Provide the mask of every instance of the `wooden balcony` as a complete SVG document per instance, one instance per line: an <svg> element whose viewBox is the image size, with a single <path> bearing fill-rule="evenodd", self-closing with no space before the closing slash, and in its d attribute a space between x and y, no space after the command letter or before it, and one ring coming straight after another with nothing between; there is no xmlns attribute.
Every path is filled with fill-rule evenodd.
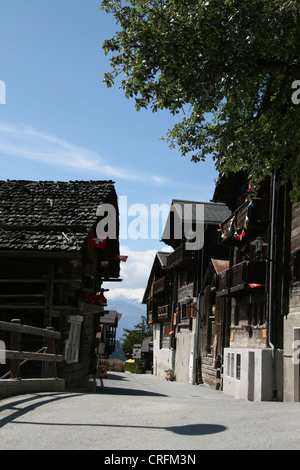
<svg viewBox="0 0 300 470"><path fill-rule="evenodd" d="M232 292L237 291L246 287L247 289L251 285L259 285L264 286L266 279L266 261L244 261L236 265L231 268L232 273L231 286L230 290L232 294Z"/></svg>
<svg viewBox="0 0 300 470"><path fill-rule="evenodd" d="M223 242L227 244L239 244L241 240L238 237L245 228L245 234L243 238L249 238L249 236L256 235L257 231L263 231L266 227L269 221L269 201L268 197L263 199L254 199L250 205L246 200L232 215L221 224L221 228L223 237Z"/></svg>
<svg viewBox="0 0 300 470"><path fill-rule="evenodd" d="M165 276L158 280L153 283L153 295L157 295L163 292L169 291L172 286L171 281L168 276Z"/></svg>
<svg viewBox="0 0 300 470"><path fill-rule="evenodd" d="M218 285L217 296L233 295L242 291L250 291L254 286L259 287L265 287L266 271L266 261L244 261L223 272L218 275Z"/></svg>
<svg viewBox="0 0 300 470"><path fill-rule="evenodd" d="M170 310L169 305L165 305L161 306L158 306L157 309L157 319L158 321L162 321L169 320L170 318Z"/></svg>
<svg viewBox="0 0 300 470"><path fill-rule="evenodd" d="M228 294L231 283L231 268L220 273L217 278L217 289L220 294L221 292L223 296L224 295Z"/></svg>
<svg viewBox="0 0 300 470"><path fill-rule="evenodd" d="M189 263L193 260L195 255L195 251L193 250L186 250L184 246L182 245L173 252L168 255L167 262L167 268L170 269L177 269L181 267L185 264Z"/></svg>

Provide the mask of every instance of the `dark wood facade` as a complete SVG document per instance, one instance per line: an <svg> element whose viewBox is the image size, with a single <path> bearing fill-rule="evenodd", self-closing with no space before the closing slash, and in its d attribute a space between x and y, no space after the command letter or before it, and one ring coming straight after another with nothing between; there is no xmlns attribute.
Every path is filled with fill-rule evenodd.
<svg viewBox="0 0 300 470"><path fill-rule="evenodd" d="M275 351L283 351L283 317L288 314L290 275L291 204L289 198L289 190L287 186L277 187L274 174L261 183L259 192L253 198L250 192L251 186L246 176L242 174L237 174L224 179L215 191L214 200L225 202L233 213L221 224L222 242L230 247L229 268L218 275L217 286L217 298L225 298L230 311L229 347L232 348L252 351L265 349L272 350L273 363L273 397L282 396L282 378L280 370L275 372ZM255 243L259 239L264 241L261 251L256 252ZM250 372L244 371L244 375Z"/></svg>
<svg viewBox="0 0 300 470"><path fill-rule="evenodd" d="M147 312L148 320L154 324L154 362L157 373L163 375L164 369L169 368L166 364L171 364L175 371L177 380L184 382L189 380L190 343L198 343L193 348L193 354L197 355L198 373L195 372L197 363L194 368L194 380L202 383L201 368L201 356L207 356L199 346L200 338L196 329L200 328L197 322L198 298L202 293L202 286L206 272L212 256L225 260L228 255L228 247L222 245L218 230L220 222L230 214L225 204L211 203L204 203L192 201L173 200L170 212L162 238L165 243L172 248L173 252L159 252L156 256L149 278L143 301L147 306ZM202 223L202 245L189 250L188 240L185 235L185 220L184 205L190 205L194 226L196 222ZM196 221L197 205L202 207L202 220ZM181 224L175 237L176 228L175 223ZM174 212L174 207L179 210L180 216ZM213 362L210 356L209 361Z"/></svg>
<svg viewBox="0 0 300 470"><path fill-rule="evenodd" d="M113 182L109 181L44 182L20 181L0 181L0 320L8 322L15 318L20 319L22 324L45 328L50 326L62 334L57 353L63 355L64 359L58 366L58 377L65 379L67 389L84 384L90 375L95 373L96 363L95 349L98 343L96 335L100 328L100 319L106 305L104 284L105 280L117 280L119 276L119 261L115 258L119 253L119 239L107 239L103 245L95 246L90 237L97 238L98 208L103 203L110 204L118 216L117 198ZM38 376L36 369L41 368L41 364L28 363L22 367L22 377ZM30 337L31 349L37 351L44 345L36 339ZM104 268L100 267L104 260L109 265ZM5 336L2 340L9 341Z"/></svg>
<svg viewBox="0 0 300 470"><path fill-rule="evenodd" d="M290 290L288 314L284 320L284 354L283 358L284 370L284 401L300 402L300 368L299 364L300 326L300 203L298 202L292 206L292 216L291 235L290 239L291 245L291 255L290 264L291 268L290 277Z"/></svg>

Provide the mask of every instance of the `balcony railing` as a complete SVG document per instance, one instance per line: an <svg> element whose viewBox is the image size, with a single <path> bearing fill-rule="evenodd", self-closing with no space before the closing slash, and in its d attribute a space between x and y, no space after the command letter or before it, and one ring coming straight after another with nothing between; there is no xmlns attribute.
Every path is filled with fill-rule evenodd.
<svg viewBox="0 0 300 470"><path fill-rule="evenodd" d="M168 255L167 262L167 268L173 268L181 266L183 264L187 263L193 259L195 255L195 251L193 250L186 250L183 245L182 245L173 252Z"/></svg>
<svg viewBox="0 0 300 470"><path fill-rule="evenodd" d="M170 318L170 312L169 305L165 305L157 307L157 319L158 321L167 320Z"/></svg>
<svg viewBox="0 0 300 470"><path fill-rule="evenodd" d="M171 286L171 280L166 276L163 277L157 281L154 282L153 287L153 295L156 295L168 290Z"/></svg>
<svg viewBox="0 0 300 470"><path fill-rule="evenodd" d="M266 263L263 261L243 261L218 275L218 296L223 295L228 295L233 294L241 290L246 290L250 289L254 287L264 286L266 277Z"/></svg>
<svg viewBox="0 0 300 470"><path fill-rule="evenodd" d="M226 291L230 288L231 280L231 269L229 269L222 272L218 275L218 291Z"/></svg>

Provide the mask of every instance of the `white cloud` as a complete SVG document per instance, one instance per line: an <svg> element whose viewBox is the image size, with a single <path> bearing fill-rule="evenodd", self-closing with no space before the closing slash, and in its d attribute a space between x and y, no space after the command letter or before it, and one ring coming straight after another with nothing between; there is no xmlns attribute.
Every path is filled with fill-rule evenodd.
<svg viewBox="0 0 300 470"><path fill-rule="evenodd" d="M149 276L157 250L150 250L138 252L129 249L125 246L120 246L120 254L128 256L127 262L120 262L121 271L120 278L124 280L120 283L105 283L104 288L108 288L111 290L105 294L108 299L114 300L118 299L137 300L141 302L146 288Z"/></svg>
<svg viewBox="0 0 300 470"><path fill-rule="evenodd" d="M120 283L105 283L104 288L108 288L111 290L105 294L108 300L136 300L141 302L144 295L148 280L157 250L137 251L130 250L125 246L120 246L120 254L129 256L126 262L121 262L121 271L120 278L124 280ZM164 251L168 252L172 251L172 247L165 247L159 251Z"/></svg>
<svg viewBox="0 0 300 470"><path fill-rule="evenodd" d="M7 155L13 156L62 167L66 167L81 170L88 170L107 178L118 178L133 181L149 181L149 175L145 175L135 170L107 164L103 158L98 153L72 144L53 135L41 131L25 125L20 126L12 125L0 122L0 153ZM157 185L162 185L165 181L163 177L155 176L150 179Z"/></svg>

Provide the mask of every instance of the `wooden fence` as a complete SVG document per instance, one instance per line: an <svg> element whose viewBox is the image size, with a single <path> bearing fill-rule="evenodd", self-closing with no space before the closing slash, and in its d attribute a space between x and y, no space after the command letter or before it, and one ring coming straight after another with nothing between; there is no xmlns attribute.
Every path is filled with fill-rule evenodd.
<svg viewBox="0 0 300 470"><path fill-rule="evenodd" d="M10 378L17 378L21 377L21 373L20 368L22 360L29 361L43 361L48 362L48 369L47 373L48 377L57 377L56 363L63 361L63 356L55 354L55 341L62 336L59 332L54 331L52 327L49 327L45 329L29 326L21 324L19 319L15 319L9 323L0 321L0 331L5 331L10 332L10 349L5 350L5 357L10 360ZM34 352L27 352L21 351L21 335L23 334L33 335L43 337L45 340L45 348L48 353Z"/></svg>

